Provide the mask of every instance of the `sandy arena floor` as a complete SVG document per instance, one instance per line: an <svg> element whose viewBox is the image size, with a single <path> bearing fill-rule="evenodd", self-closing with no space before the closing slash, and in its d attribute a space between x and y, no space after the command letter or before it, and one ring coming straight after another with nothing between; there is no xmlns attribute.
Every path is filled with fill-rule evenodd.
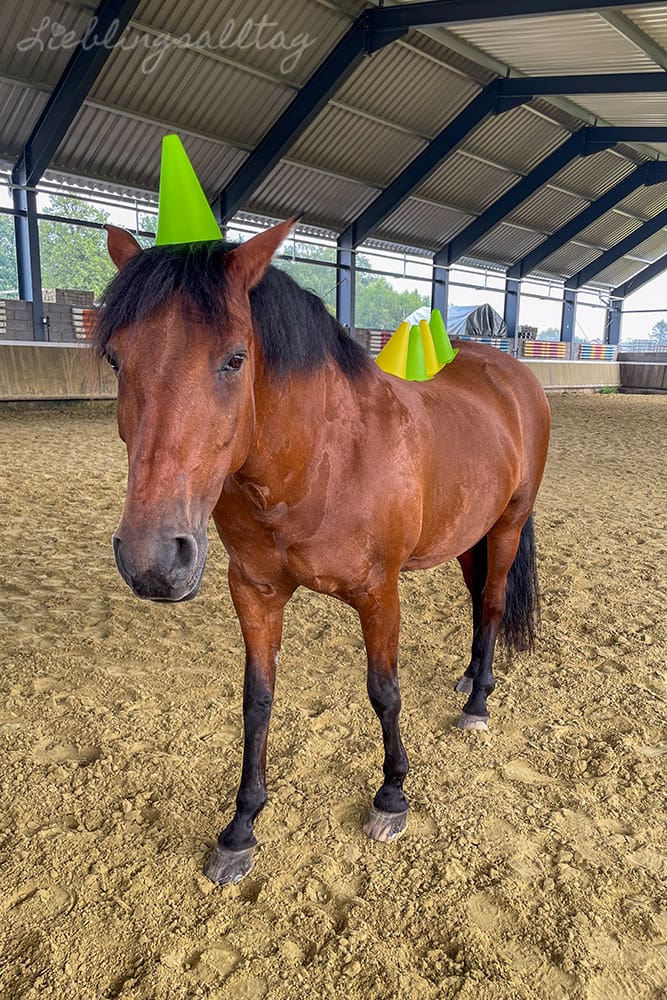
<svg viewBox="0 0 667 1000"><path fill-rule="evenodd" d="M518 658L508 674L501 660L489 734L462 733L453 728L462 699L452 691L469 649L469 609L457 565L404 578L402 652L403 732L413 768L406 785L413 807L408 834L390 846L368 842L359 829L381 774L380 730L365 697L363 641L351 611L305 591L296 595L288 614L270 746L270 802L257 826L262 847L251 875L236 888L216 889L201 876L203 859L232 808L240 767L242 646L227 591L223 548L214 543L200 598L188 605L163 607L134 600L114 569L109 538L121 512L126 461L109 406L0 410L2 605L0 995L8 1000L92 1000L96 998L261 1000L473 998L477 1000L656 1000L667 997L667 936L664 773L667 731L665 534L667 398L572 395L552 397L555 422L550 462L536 512L545 615L537 655Z"/></svg>

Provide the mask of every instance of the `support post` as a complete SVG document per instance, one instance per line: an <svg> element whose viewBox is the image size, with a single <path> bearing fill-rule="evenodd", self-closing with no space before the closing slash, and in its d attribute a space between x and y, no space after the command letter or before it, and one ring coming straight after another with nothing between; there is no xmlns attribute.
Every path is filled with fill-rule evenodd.
<svg viewBox="0 0 667 1000"><path fill-rule="evenodd" d="M617 345L620 343L623 300L613 298L610 302L607 314L605 330L605 343L613 345Z"/></svg>
<svg viewBox="0 0 667 1000"><path fill-rule="evenodd" d="M447 320L449 293L449 269L438 265L434 264L433 268L432 287L432 308L439 309L446 326Z"/></svg>
<svg viewBox="0 0 667 1000"><path fill-rule="evenodd" d="M560 340L572 344L574 339L574 331L576 315L576 307L577 301L576 290L569 288L565 288L564 293Z"/></svg>
<svg viewBox="0 0 667 1000"><path fill-rule="evenodd" d="M337 283L336 288L336 317L341 324L349 328L350 335L354 335L355 327L356 277L355 256L351 239L341 236L338 240L336 258Z"/></svg>
<svg viewBox="0 0 667 1000"><path fill-rule="evenodd" d="M508 338L516 340L518 329L518 318L520 298L520 281L508 277L506 280L504 310L504 317L507 328L507 334Z"/></svg>
<svg viewBox="0 0 667 1000"><path fill-rule="evenodd" d="M26 187L26 174L23 166L19 165L12 173L14 207L17 213L14 217L19 298L32 303L33 335L35 341L43 341L47 339L44 318L41 271L41 264L36 192Z"/></svg>

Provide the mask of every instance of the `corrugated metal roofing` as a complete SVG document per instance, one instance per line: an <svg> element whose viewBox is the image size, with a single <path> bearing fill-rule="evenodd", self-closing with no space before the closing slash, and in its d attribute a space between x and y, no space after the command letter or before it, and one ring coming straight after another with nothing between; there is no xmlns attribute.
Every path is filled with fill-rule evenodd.
<svg viewBox="0 0 667 1000"><path fill-rule="evenodd" d="M517 181L517 176L500 167L495 167L460 151L450 156L415 192L418 196L454 207L471 214L479 214Z"/></svg>
<svg viewBox="0 0 667 1000"><path fill-rule="evenodd" d="M631 278L646 266L642 261L628 257L622 257L599 274L595 279L595 284L605 286L609 288L614 288Z"/></svg>
<svg viewBox="0 0 667 1000"><path fill-rule="evenodd" d="M363 8L363 0L263 0L260 13L251 14L245 0L142 0L127 37L146 40L137 50L116 49L54 158L54 167L64 172L152 192L157 188L160 140L165 131L181 131L206 191L213 197L229 179ZM362 62L251 197L246 208L278 218L305 209L305 222L340 232L493 77L493 58L519 73L557 73L655 71L655 63L606 21L603 12L460 24L448 31L413 32ZM661 96L578 97L581 118L575 104L539 99L485 122L379 226L375 238L431 251L450 240L593 115L614 124L667 124L667 101ZM80 34L94 8L94 0L3 0L0 19L0 157L15 158L71 54L57 45L40 53L37 46L16 47L45 16ZM501 265L513 263L652 154L626 146L573 161L478 243L472 255ZM666 184L640 189L578 237L605 248L639 224L622 213L648 219L667 205ZM263 15L277 26L289 46L308 35L300 58L285 59L287 48L237 44L235 33L246 19ZM628 9L625 14L657 43L667 45L667 3ZM570 276L597 252L573 240L540 266L555 276ZM212 42L203 50L174 48L174 41L189 32L194 38L208 30ZM667 252L667 233L653 238L657 257ZM234 26L222 47L218 37L234 19ZM163 58L145 60L167 42ZM667 156L667 143L656 149Z"/></svg>
<svg viewBox="0 0 667 1000"><path fill-rule="evenodd" d="M536 229L546 234L553 233L588 205L588 201L583 197L568 193L556 188L547 186L540 189L532 196L520 205L509 217L510 221Z"/></svg>
<svg viewBox="0 0 667 1000"><path fill-rule="evenodd" d="M571 241L545 259L539 266L538 273L545 275L560 275L564 277L570 277L586 266L599 256L599 249Z"/></svg>
<svg viewBox="0 0 667 1000"><path fill-rule="evenodd" d="M577 234L577 240L607 249L639 228L641 224L639 220L612 210Z"/></svg>
<svg viewBox="0 0 667 1000"><path fill-rule="evenodd" d="M530 229L510 225L506 223L502 223L488 233L469 250L469 256L480 261L488 259L494 261L513 264L537 246L544 238L543 234Z"/></svg>
<svg viewBox="0 0 667 1000"><path fill-rule="evenodd" d="M618 204L618 208L647 219L656 215L667 208L667 181L663 183L647 186L638 189L631 195Z"/></svg>
<svg viewBox="0 0 667 1000"><path fill-rule="evenodd" d="M558 75L568 73L634 72L655 70L655 66L647 55L640 51L595 13L528 18L515 18L503 22L489 21L453 26L449 29L500 60L529 75Z"/></svg>
<svg viewBox="0 0 667 1000"><path fill-rule="evenodd" d="M360 212L364 209L377 194L377 190L349 180L288 163L283 160L254 194L248 207L252 211L272 217L283 218L302 210L309 222L335 230L343 229Z"/></svg>
<svg viewBox="0 0 667 1000"><path fill-rule="evenodd" d="M610 151L605 150L596 154L575 159L552 179L552 185L576 192L590 201L594 201L636 168L634 164Z"/></svg>
<svg viewBox="0 0 667 1000"><path fill-rule="evenodd" d="M400 242L406 238L413 239L434 252L472 221L473 216L460 211L415 198L409 198L378 228L377 237L392 242Z"/></svg>
<svg viewBox="0 0 667 1000"><path fill-rule="evenodd" d="M228 65L216 62L196 52L172 50L165 55L164 61L147 73L142 67L146 54L141 48L131 52L114 51L91 93L91 99L102 103L121 106L151 118L182 122L197 130L225 137L231 142L252 147L257 143L291 98L292 92L264 79L247 75ZM165 78L174 76L174 83L165 87ZM248 114L248 106L253 106L253 115Z"/></svg>
<svg viewBox="0 0 667 1000"><path fill-rule="evenodd" d="M503 114L489 118L465 140L462 148L481 157L504 165L517 174L527 173L551 152L569 137L570 133L562 128L535 114L528 107L518 107Z"/></svg>
<svg viewBox="0 0 667 1000"><path fill-rule="evenodd" d="M481 89L476 82L453 71L427 54L404 45L387 47L362 64L336 94L336 98L426 137L434 135L462 109Z"/></svg>
<svg viewBox="0 0 667 1000"><path fill-rule="evenodd" d="M4 82L0 78L0 120L2 124L0 135L0 154L14 160L18 152L28 138L32 126L36 121L47 101L48 94L18 85Z"/></svg>
<svg viewBox="0 0 667 1000"><path fill-rule="evenodd" d="M656 94L600 95L579 97L578 102L583 107L599 118L609 120L620 126L654 125L663 126L667 125L667 100L664 93Z"/></svg>
<svg viewBox="0 0 667 1000"><path fill-rule="evenodd" d="M370 120L338 107L328 105L290 150L290 157L345 176L359 178L374 186L383 187L390 183L394 176L424 148L426 142L420 138L397 131L389 126Z"/></svg>

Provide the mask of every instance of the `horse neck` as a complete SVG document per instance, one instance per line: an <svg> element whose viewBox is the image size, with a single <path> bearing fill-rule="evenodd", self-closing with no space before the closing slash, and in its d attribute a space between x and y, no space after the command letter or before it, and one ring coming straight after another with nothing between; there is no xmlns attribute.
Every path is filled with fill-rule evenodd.
<svg viewBox="0 0 667 1000"><path fill-rule="evenodd" d="M317 370L291 373L283 378L271 378L261 369L255 381L255 430L253 442L246 462L238 474L239 478L247 479L258 485L267 486L272 493L279 494L287 476L293 485L301 476L305 476L313 460L319 456L340 427L340 421L359 410L360 398L356 381L348 379L334 361L328 361Z"/></svg>

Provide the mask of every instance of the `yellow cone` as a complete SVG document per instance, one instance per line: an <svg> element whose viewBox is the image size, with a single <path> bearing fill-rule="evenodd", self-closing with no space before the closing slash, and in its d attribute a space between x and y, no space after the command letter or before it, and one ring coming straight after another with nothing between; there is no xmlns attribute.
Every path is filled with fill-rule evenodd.
<svg viewBox="0 0 667 1000"><path fill-rule="evenodd" d="M159 196L158 220L156 245L180 244L221 239L221 231L181 141L177 135L168 135L163 138Z"/></svg>
<svg viewBox="0 0 667 1000"><path fill-rule="evenodd" d="M376 360L377 365L384 371L404 379L406 371L410 332L410 325L406 322L402 322L390 339L381 351Z"/></svg>
<svg viewBox="0 0 667 1000"><path fill-rule="evenodd" d="M419 327L426 371L429 380L444 367L444 362L440 363L437 356L433 336L428 321L420 320Z"/></svg>

